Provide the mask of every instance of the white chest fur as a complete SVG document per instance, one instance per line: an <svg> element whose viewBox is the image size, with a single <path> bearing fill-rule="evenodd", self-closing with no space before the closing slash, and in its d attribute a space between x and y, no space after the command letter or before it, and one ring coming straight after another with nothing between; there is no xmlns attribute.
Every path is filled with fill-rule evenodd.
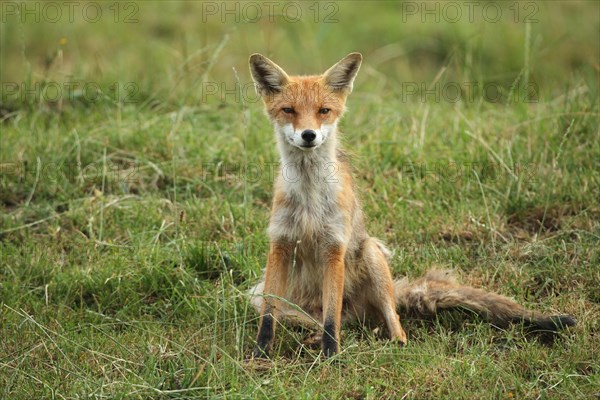
<svg viewBox="0 0 600 400"><path fill-rule="evenodd" d="M343 242L345 229L342 213L337 204L337 197L341 188L341 184L336 173L339 167L337 161L320 152L307 153L298 152L282 156L281 173L279 177L279 186L283 192L286 200L283 206L274 210L270 220L269 233L272 240L283 238L294 241L319 241L324 238L328 241Z"/></svg>

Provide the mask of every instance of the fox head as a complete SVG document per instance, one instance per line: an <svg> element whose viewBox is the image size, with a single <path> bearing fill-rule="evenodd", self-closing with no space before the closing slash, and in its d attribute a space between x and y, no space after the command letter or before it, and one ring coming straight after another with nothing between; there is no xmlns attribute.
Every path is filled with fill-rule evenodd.
<svg viewBox="0 0 600 400"><path fill-rule="evenodd" d="M353 82L361 65L362 57L360 53L351 53L330 68L321 75L309 76L288 76L284 70L263 55L257 54L251 55L249 61L251 74L257 91L264 101L267 113L274 125L280 143L286 143L296 149L307 152L313 151L323 145L336 131L338 121L344 112L346 99L353 89Z"/></svg>

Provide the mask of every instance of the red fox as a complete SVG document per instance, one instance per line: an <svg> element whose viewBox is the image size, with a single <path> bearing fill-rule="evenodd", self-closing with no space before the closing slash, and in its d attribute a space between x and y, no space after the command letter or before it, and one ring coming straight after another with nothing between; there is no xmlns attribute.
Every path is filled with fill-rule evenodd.
<svg viewBox="0 0 600 400"><path fill-rule="evenodd" d="M270 243L264 279L251 290L251 302L260 314L259 329L253 354L255 358L268 357L278 320L285 319L322 328L321 349L327 358L338 353L340 325L344 321L355 319L379 319L385 321L391 339L404 346L407 336L401 325L398 310L433 313L441 309L465 307L498 324L521 321L539 328L553 332L576 323L569 315L548 316L526 309L507 297L459 284L448 272L432 270L412 283L405 279L393 281L389 264L390 252L381 241L368 235L347 158L338 144L338 122L344 113L346 98L351 92L362 61L361 53L351 53L319 76L288 76L284 70L263 55L253 53L249 60L251 74L258 93L263 99L267 114L274 126L277 145L281 159L281 170L276 182L268 232Z"/></svg>

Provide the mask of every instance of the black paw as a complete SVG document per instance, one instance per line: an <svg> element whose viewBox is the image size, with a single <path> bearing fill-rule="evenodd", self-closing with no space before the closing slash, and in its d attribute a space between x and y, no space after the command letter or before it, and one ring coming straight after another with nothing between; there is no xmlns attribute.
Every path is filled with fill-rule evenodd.
<svg viewBox="0 0 600 400"><path fill-rule="evenodd" d="M252 358L257 359L268 359L269 357L269 349L258 346L256 346L253 350L252 354Z"/></svg>
<svg viewBox="0 0 600 400"><path fill-rule="evenodd" d="M338 353L338 342L336 338L336 328L334 323L330 321L326 321L324 325L324 332L322 338L322 348L324 355L328 358L333 356Z"/></svg>

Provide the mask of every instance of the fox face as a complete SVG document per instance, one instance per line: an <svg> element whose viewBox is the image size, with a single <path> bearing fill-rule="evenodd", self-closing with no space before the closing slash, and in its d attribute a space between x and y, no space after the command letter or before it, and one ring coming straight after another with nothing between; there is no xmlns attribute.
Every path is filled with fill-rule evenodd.
<svg viewBox="0 0 600 400"><path fill-rule="evenodd" d="M253 54L250 58L250 69L258 93L263 99L267 113L274 126L280 141L297 150L306 152L315 150L320 147L336 132L337 124L344 111L346 99L352 90L354 79L360 67L362 56L358 53L351 53L321 75L313 76L288 76L284 70L267 58L259 54Z"/></svg>

